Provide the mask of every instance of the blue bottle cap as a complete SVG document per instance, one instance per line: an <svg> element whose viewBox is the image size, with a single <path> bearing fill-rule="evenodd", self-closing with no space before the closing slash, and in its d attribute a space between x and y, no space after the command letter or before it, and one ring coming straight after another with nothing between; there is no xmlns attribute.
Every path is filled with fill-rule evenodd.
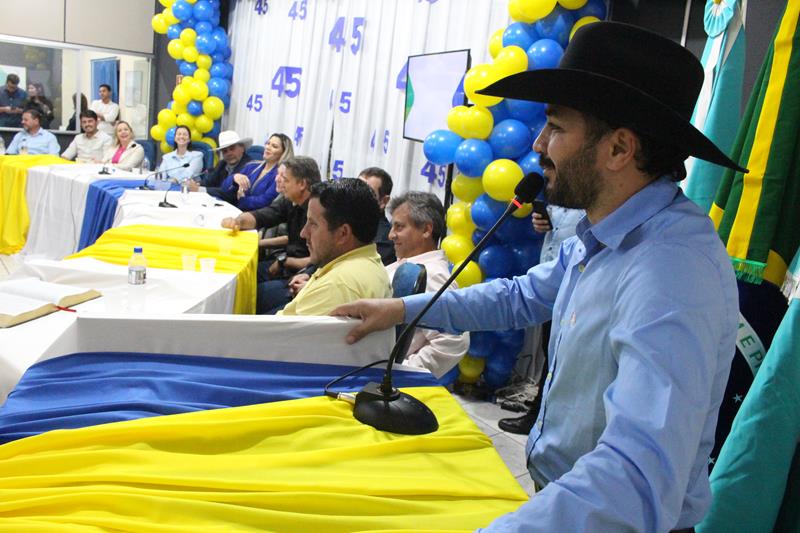
<svg viewBox="0 0 800 533"><path fill-rule="evenodd" d="M142 247L134 247L134 253L142 253Z"/></svg>

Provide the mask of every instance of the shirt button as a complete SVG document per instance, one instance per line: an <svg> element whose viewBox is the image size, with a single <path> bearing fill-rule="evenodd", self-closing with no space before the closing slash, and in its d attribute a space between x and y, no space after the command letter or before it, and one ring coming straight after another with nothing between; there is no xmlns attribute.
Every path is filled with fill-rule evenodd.
<svg viewBox="0 0 800 533"><path fill-rule="evenodd" d="M541 432L541 430L543 426L543 420L541 419L537 421L537 427Z"/></svg>
<svg viewBox="0 0 800 533"><path fill-rule="evenodd" d="M546 377L546 378L548 381L552 379L552 372L548 372L547 376Z"/></svg>
<svg viewBox="0 0 800 533"><path fill-rule="evenodd" d="M578 265L578 269L580 273L583 273L585 269L585 265L581 263L581 264Z"/></svg>

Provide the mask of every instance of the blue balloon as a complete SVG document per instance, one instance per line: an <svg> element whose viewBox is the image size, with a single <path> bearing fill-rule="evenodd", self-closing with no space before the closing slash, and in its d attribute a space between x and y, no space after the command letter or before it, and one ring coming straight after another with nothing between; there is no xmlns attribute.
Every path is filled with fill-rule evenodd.
<svg viewBox="0 0 800 533"><path fill-rule="evenodd" d="M208 0L214 9L218 9L220 6L220 0Z"/></svg>
<svg viewBox="0 0 800 533"><path fill-rule="evenodd" d="M484 193L473 202L471 209L471 216L473 221L480 230L486 231L491 228L494 223L502 216L506 208L506 204L496 201Z"/></svg>
<svg viewBox="0 0 800 533"><path fill-rule="evenodd" d="M545 125L547 120L546 117L543 117L537 122L529 124L532 136L533 142L535 142Z"/></svg>
<svg viewBox="0 0 800 533"><path fill-rule="evenodd" d="M214 25L207 21L200 21L195 25L195 29L198 36L202 34L211 34L214 29Z"/></svg>
<svg viewBox="0 0 800 533"><path fill-rule="evenodd" d="M204 135L207 137L211 137L214 138L218 136L221 130L221 120L216 120L218 121L214 121L214 125L212 129Z"/></svg>
<svg viewBox="0 0 800 533"><path fill-rule="evenodd" d="M559 43L551 39L540 39L532 44L527 50L528 62L528 70L548 69L557 67L558 64L563 54L563 48Z"/></svg>
<svg viewBox="0 0 800 533"><path fill-rule="evenodd" d="M517 162L525 175L534 172L539 174L543 174L543 170L539 164L540 156L537 152L531 150L528 154L517 160Z"/></svg>
<svg viewBox="0 0 800 533"><path fill-rule="evenodd" d="M214 63L220 63L220 64L224 62L224 58L222 53L218 52L213 53L211 56Z"/></svg>
<svg viewBox="0 0 800 533"><path fill-rule="evenodd" d="M440 385L447 387L453 384L456 380L460 374L460 369L458 365L456 365L450 370L441 377L437 379Z"/></svg>
<svg viewBox="0 0 800 533"><path fill-rule="evenodd" d="M206 0L198 0L194 5L193 10L193 14L194 18L198 21L202 21L211 20L214 10L210 3Z"/></svg>
<svg viewBox="0 0 800 533"><path fill-rule="evenodd" d="M538 264L540 257L542 244L541 240L523 243L517 243L510 246L510 250L512 257L512 269L514 275L523 275L532 267ZM535 232L533 233L537 235L542 235Z"/></svg>
<svg viewBox="0 0 800 533"><path fill-rule="evenodd" d="M217 63L213 63L209 71L212 79L214 78L223 79L225 78L225 74L227 74L227 69L222 61Z"/></svg>
<svg viewBox="0 0 800 533"><path fill-rule="evenodd" d="M479 229L473 231L472 238L473 244L477 245L486 234L486 231ZM495 236L490 237L485 246L487 247L495 245L502 244ZM489 276L484 277L484 282L487 282L491 280L496 278Z"/></svg>
<svg viewBox="0 0 800 533"><path fill-rule="evenodd" d="M197 66L193 63L190 63L185 61L181 61L179 68L180 73L184 76L191 76L197 70Z"/></svg>
<svg viewBox="0 0 800 533"><path fill-rule="evenodd" d="M229 59L232 54L232 50L230 46L231 45L227 45L222 52L223 56L225 60Z"/></svg>
<svg viewBox="0 0 800 533"><path fill-rule="evenodd" d="M191 100L187 106L187 110L191 115L198 116L203 114L202 102L195 100Z"/></svg>
<svg viewBox="0 0 800 533"><path fill-rule="evenodd" d="M494 125L506 119L510 118L509 114L504 102L501 102L493 106L487 108L493 116L494 121Z"/></svg>
<svg viewBox="0 0 800 533"><path fill-rule="evenodd" d="M520 22L516 22L509 25L505 30L503 34L502 41L503 47L510 46L517 46L525 50L535 41L538 36L533 26Z"/></svg>
<svg viewBox="0 0 800 533"><path fill-rule="evenodd" d="M230 63L226 62L222 65L226 68L226 72L224 77L229 80L232 79L233 75L233 65Z"/></svg>
<svg viewBox="0 0 800 533"><path fill-rule="evenodd" d="M513 370L512 366L510 370L500 372L492 369L485 369L482 375L484 385L489 389L493 391L501 388L505 386L509 383Z"/></svg>
<svg viewBox="0 0 800 533"><path fill-rule="evenodd" d="M217 49L221 51L228 45L228 40L227 35L222 28L217 28L212 32L212 36L217 45ZM225 58L221 58L224 60Z"/></svg>
<svg viewBox="0 0 800 533"><path fill-rule="evenodd" d="M220 78L212 78L207 82L208 87L209 95L218 97L222 99L228 94L230 88L229 83L226 79Z"/></svg>
<svg viewBox="0 0 800 533"><path fill-rule="evenodd" d="M474 357L481 358L487 358L493 356L496 352L497 346L499 343L498 339L493 332L487 331L479 331L475 332L470 332L470 344L468 353Z"/></svg>
<svg viewBox="0 0 800 533"><path fill-rule="evenodd" d="M192 16L192 7L189 3L184 0L178 0L172 4L172 12L175 17L176 18L181 21L188 19Z"/></svg>
<svg viewBox="0 0 800 533"><path fill-rule="evenodd" d="M221 14L218 10L215 10L209 22L210 22L215 26L219 26Z"/></svg>
<svg viewBox="0 0 800 533"><path fill-rule="evenodd" d="M423 144L423 150L426 158L431 162L438 165L445 165L453 163L456 149L463 140L460 136L448 130L441 129L435 131L428 135Z"/></svg>
<svg viewBox="0 0 800 533"><path fill-rule="evenodd" d="M545 118L545 105L540 102L535 102L531 101L506 98L505 101L506 108L509 114L509 118L515 119L530 125L530 123L539 121Z"/></svg>
<svg viewBox="0 0 800 533"><path fill-rule="evenodd" d="M171 100L167 103L166 107L171 110L173 106L174 102L174 100Z"/></svg>
<svg viewBox="0 0 800 533"><path fill-rule="evenodd" d="M588 2L582 7L574 12L574 17L576 21L587 16L594 16L601 20L606 19L607 10L605 0L588 0Z"/></svg>
<svg viewBox="0 0 800 533"><path fill-rule="evenodd" d="M511 119L507 119L495 125L488 139L488 142L496 158L503 158L514 159L524 154L531 149L532 141L531 131L527 125L517 120Z"/></svg>
<svg viewBox="0 0 800 533"><path fill-rule="evenodd" d="M170 39L178 39L182 30L180 24L173 24L168 27L167 32L167 37Z"/></svg>
<svg viewBox="0 0 800 533"><path fill-rule="evenodd" d="M547 16L537 21L534 25L540 37L546 39L552 39L558 42L564 49L569 41L570 32L574 24L575 20L571 12L562 7L557 5Z"/></svg>
<svg viewBox="0 0 800 533"><path fill-rule="evenodd" d="M197 22L195 18L191 17L183 21L184 28L194 28Z"/></svg>
<svg viewBox="0 0 800 533"><path fill-rule="evenodd" d="M216 43L213 39L210 33L202 33L197 36L196 40L195 45L199 53L211 55L216 49Z"/></svg>
<svg viewBox="0 0 800 533"><path fill-rule="evenodd" d="M498 331L494 333L498 338L502 345L509 347L519 346L516 350L517 354L522 347L525 337L525 329Z"/></svg>
<svg viewBox="0 0 800 533"><path fill-rule="evenodd" d="M496 278L508 278L517 272L514 269L514 255L510 249L506 246L501 244L489 246L480 252L478 262L481 269L485 276Z"/></svg>
<svg viewBox="0 0 800 533"><path fill-rule="evenodd" d="M538 240L536 233L533 229L532 220L528 217L522 218L510 217L498 228L495 234L500 241L510 244L528 242L534 240Z"/></svg>
<svg viewBox="0 0 800 533"><path fill-rule="evenodd" d="M491 147L487 142L476 139L466 139L460 143L455 152L454 161L460 172L466 176L473 177L478 177L482 176L484 170L494 159Z"/></svg>
<svg viewBox="0 0 800 533"><path fill-rule="evenodd" d="M166 133L165 136L165 140L169 145L173 145L174 144L174 140L176 129L175 125L174 127L169 128Z"/></svg>
<svg viewBox="0 0 800 533"><path fill-rule="evenodd" d="M228 94L224 95L226 96L221 97L221 99L223 103L224 108L226 109L230 108L230 95Z"/></svg>

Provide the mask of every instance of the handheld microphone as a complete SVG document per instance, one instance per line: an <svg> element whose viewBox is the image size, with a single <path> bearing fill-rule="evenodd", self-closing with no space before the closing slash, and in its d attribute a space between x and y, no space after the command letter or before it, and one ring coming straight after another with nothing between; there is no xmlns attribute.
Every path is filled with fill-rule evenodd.
<svg viewBox="0 0 800 533"><path fill-rule="evenodd" d="M155 188L148 185L148 179L153 176L161 172L169 172L183 168L188 168L191 164L187 162L179 166L163 170L159 170L157 169L146 174L144 180L144 184L140 188L140 190L155 190Z"/></svg>
<svg viewBox="0 0 800 533"><path fill-rule="evenodd" d="M392 384L392 366L408 347L407 338L412 336L415 328L421 319L430 308L441 296L471 260L480 252L484 245L506 219L524 203L532 203L545 184L541 174L529 173L520 181L515 189L515 198L511 201L503 214L489 230L472 251L416 316L406 325L391 352L382 383L371 382L355 395L354 417L361 422L380 430L409 435L414 435L430 433L438 429L438 422L434 414L425 404L413 397L394 388Z"/></svg>
<svg viewBox="0 0 800 533"><path fill-rule="evenodd" d="M177 206L167 201L167 196L170 191L168 188L165 192L164 198L158 205L159 207L170 208L177 208ZM203 175L207 173L207 170L204 170L199 173L186 179L187 180L194 179ZM184 168L189 166L189 163L185 163L182 167L177 168Z"/></svg>

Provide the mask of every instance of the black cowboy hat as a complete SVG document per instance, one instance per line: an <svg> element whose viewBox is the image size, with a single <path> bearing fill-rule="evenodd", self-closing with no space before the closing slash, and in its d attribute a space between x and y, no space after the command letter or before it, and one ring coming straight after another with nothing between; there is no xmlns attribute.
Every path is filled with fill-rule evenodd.
<svg viewBox="0 0 800 533"><path fill-rule="evenodd" d="M557 68L527 71L506 77L477 92L481 94L562 105L594 115L614 125L624 126L673 146L682 153L742 172L748 172L729 158L711 141L689 122L704 79L703 68L695 56L685 48L666 38L638 27L614 22L598 22L581 27L574 35Z"/></svg>

